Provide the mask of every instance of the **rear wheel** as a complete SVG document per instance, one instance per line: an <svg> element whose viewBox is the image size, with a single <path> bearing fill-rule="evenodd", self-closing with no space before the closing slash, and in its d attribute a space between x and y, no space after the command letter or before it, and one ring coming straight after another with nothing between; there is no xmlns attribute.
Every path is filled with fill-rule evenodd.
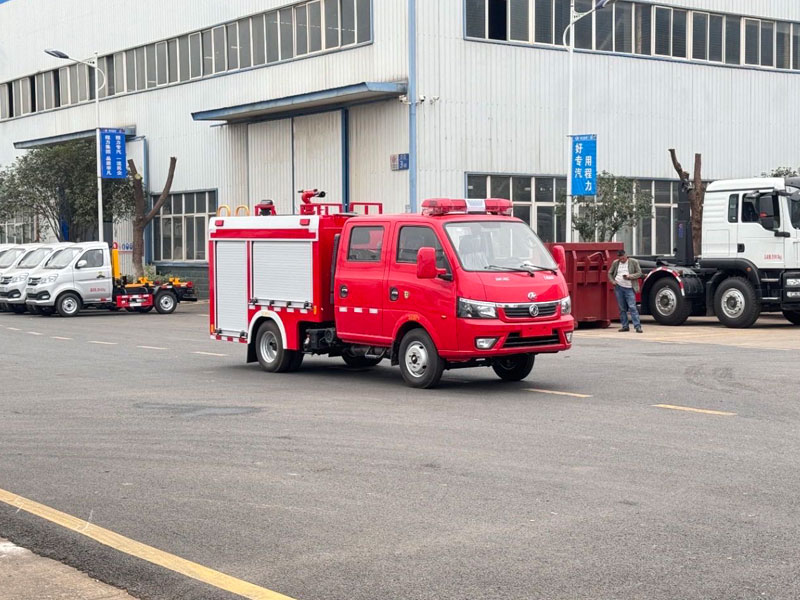
<svg viewBox="0 0 800 600"><path fill-rule="evenodd" d="M664 278L654 284L650 294L650 312L658 323L663 325L674 326L682 325L689 318L691 311L691 304L682 294L678 282L671 278Z"/></svg>
<svg viewBox="0 0 800 600"><path fill-rule="evenodd" d="M401 341L399 350L400 354L399 362L402 375L407 385L416 388L432 388L438 384L444 371L445 361L440 357L433 341L427 332L421 329L414 329L405 334Z"/></svg>
<svg viewBox="0 0 800 600"><path fill-rule="evenodd" d="M302 365L303 353L286 349L280 330L274 321L265 321L259 328L255 342L256 356L260 365L265 371L277 373L293 371L298 369Z"/></svg>
<svg viewBox="0 0 800 600"><path fill-rule="evenodd" d="M783 313L784 317L794 325L800 325L800 311L794 311L784 310Z"/></svg>
<svg viewBox="0 0 800 600"><path fill-rule="evenodd" d="M520 381L526 378L531 372L534 366L535 358L535 354L521 354L502 357L494 360L492 364L492 368L497 375L502 379L506 381Z"/></svg>
<svg viewBox="0 0 800 600"><path fill-rule="evenodd" d="M77 295L71 292L67 292L58 298L55 309L63 317L73 317L77 315L81 308L81 300Z"/></svg>
<svg viewBox="0 0 800 600"><path fill-rule="evenodd" d="M155 306L158 313L163 314L171 314L176 310L177 304L177 296L172 292L160 292L155 299Z"/></svg>
<svg viewBox="0 0 800 600"><path fill-rule="evenodd" d="M717 289L714 298L716 315L720 322L727 327L734 328L749 328L755 323L760 315L761 309L755 290L750 282L740 277L732 277L723 281Z"/></svg>

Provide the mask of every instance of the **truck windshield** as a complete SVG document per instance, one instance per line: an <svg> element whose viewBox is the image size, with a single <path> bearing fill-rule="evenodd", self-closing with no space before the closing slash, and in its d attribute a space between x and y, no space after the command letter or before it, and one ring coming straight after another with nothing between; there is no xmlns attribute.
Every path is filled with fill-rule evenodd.
<svg viewBox="0 0 800 600"><path fill-rule="evenodd" d="M69 265L72 261L81 251L79 248L67 248L55 253L47 262L44 267L46 269L61 269Z"/></svg>
<svg viewBox="0 0 800 600"><path fill-rule="evenodd" d="M468 271L512 271L535 269L555 270L557 266L549 252L533 231L525 223L512 221L486 221L456 222L445 225L447 234L463 268Z"/></svg>
<svg viewBox="0 0 800 600"><path fill-rule="evenodd" d="M13 248L4 253L0 259L0 269L9 267L24 253L24 249L20 248Z"/></svg>
<svg viewBox="0 0 800 600"><path fill-rule="evenodd" d="M40 264L41 262L51 251L45 248L42 248L31 252L24 257L17 266L20 268L33 268Z"/></svg>

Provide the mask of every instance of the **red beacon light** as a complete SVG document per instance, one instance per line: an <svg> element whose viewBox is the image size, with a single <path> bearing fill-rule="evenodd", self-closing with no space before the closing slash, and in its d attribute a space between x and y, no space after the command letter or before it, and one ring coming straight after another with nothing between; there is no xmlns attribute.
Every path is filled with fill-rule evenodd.
<svg viewBox="0 0 800 600"><path fill-rule="evenodd" d="M449 214L490 214L506 216L511 216L512 212L512 205L509 200L501 199L493 199L479 200L471 199L467 200L461 199L428 199L422 202L422 214L428 216L441 216Z"/></svg>

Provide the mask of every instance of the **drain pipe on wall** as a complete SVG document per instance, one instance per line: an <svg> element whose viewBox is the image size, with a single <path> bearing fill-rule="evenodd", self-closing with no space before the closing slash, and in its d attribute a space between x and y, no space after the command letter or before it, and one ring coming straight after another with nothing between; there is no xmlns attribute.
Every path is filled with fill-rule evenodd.
<svg viewBox="0 0 800 600"><path fill-rule="evenodd" d="M408 0L408 27L409 37L408 41L409 51L409 78L408 89L409 111L409 188L410 192L408 212L417 213L417 175L418 171L417 148L417 106L418 102L417 91L417 44L416 21L416 0Z"/></svg>

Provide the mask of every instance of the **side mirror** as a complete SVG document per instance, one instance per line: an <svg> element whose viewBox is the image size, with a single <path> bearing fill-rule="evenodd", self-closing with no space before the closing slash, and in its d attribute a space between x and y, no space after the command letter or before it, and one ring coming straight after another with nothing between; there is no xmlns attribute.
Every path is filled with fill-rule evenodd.
<svg viewBox="0 0 800 600"><path fill-rule="evenodd" d="M86 260L84 259L77 261L76 267L77 269L81 269L85 267L88 264Z"/></svg>
<svg viewBox="0 0 800 600"><path fill-rule="evenodd" d="M417 277L420 279L434 279L447 273L445 269L439 269L436 265L436 250L431 247L424 247L419 249L417 256Z"/></svg>
<svg viewBox="0 0 800 600"><path fill-rule="evenodd" d="M560 245L555 245L551 247L551 253L557 264L562 274L565 274L567 269L566 262L566 255L564 247Z"/></svg>

